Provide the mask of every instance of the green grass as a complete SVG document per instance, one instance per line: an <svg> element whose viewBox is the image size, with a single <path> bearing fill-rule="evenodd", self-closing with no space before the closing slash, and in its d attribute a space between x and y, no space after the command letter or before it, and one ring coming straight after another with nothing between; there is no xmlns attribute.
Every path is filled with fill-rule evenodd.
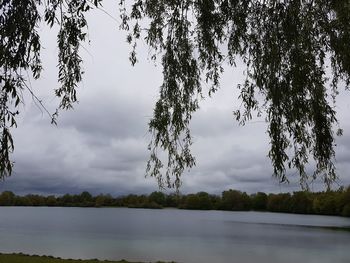
<svg viewBox="0 0 350 263"><path fill-rule="evenodd" d="M59 258L55 258L51 256L24 255L20 253L18 254L1 254L0 252L0 263L142 263L140 262L131 262L123 260L119 261L106 261L108 260L101 261L96 259L84 260L63 259ZM159 262L157 263L161 263L163 262Z"/></svg>

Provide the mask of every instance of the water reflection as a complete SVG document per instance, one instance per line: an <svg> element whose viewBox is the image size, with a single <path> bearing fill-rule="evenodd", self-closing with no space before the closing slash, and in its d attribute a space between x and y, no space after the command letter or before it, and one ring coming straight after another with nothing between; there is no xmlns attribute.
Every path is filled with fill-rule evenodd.
<svg viewBox="0 0 350 263"><path fill-rule="evenodd" d="M350 231L339 231L350 227L350 218L307 215L300 215L248 212L198 211L178 210L174 209L154 210L118 208L56 208L0 207L0 252L19 252L39 254L46 254L68 258L127 259L137 261L173 260L179 262L211 262L263 263L272 262L276 263L313 262L322 263L336 262L342 263L349 262L350 254L348 247L350 240Z"/></svg>

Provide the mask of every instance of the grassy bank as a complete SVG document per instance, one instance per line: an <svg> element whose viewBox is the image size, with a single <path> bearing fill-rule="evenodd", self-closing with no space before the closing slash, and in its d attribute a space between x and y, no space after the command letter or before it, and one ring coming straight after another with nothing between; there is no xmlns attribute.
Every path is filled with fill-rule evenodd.
<svg viewBox="0 0 350 263"><path fill-rule="evenodd" d="M119 261L106 261L108 260L101 261L96 259L84 260L80 260L66 259L56 258L49 256L26 255L19 253L21 254L1 254L0 252L0 263L142 263L140 262L131 262L123 260ZM161 263L163 262L159 262L157 263Z"/></svg>

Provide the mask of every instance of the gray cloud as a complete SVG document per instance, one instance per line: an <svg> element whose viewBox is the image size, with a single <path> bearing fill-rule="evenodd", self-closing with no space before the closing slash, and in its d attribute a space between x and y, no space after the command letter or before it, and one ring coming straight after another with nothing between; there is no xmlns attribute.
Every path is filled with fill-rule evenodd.
<svg viewBox="0 0 350 263"><path fill-rule="evenodd" d="M23 107L18 129L14 130L15 150L13 157L16 163L13 176L0 183L0 191L12 190L19 194L32 193L54 194L77 193L86 190L96 194L103 192L115 195L130 193L147 193L158 189L154 178L145 178L145 169L148 156L147 145L150 138L147 124L152 114L154 104L161 81L161 68L155 66L147 60L146 46L139 46L139 63L133 69L128 60L130 48L125 42L125 34L117 30L118 25L106 15L96 12L90 20L89 34L91 38L91 45L84 46L88 51L82 51L85 73L83 83L78 93L79 102L73 111L60 112L57 128L50 124L50 120L41 112L29 98ZM244 79L243 72L244 68L239 65L235 70L227 68L222 80L222 87L217 93L201 102L201 108L194 116L191 125L194 143L193 152L197 159L197 166L183 175L183 183L181 191L185 193L201 191L216 193L232 188L249 192L263 191L267 192L294 191L299 189L298 178L293 171L289 171L291 181L289 185L280 183L271 176L272 170L270 161L267 157L269 142L266 132L266 123L257 118L243 127L238 125L233 116L232 112L240 107L236 85ZM57 87L57 80L55 35L44 28L42 32L44 49L43 58L45 69L41 80L31 83L37 93L44 101L48 109L53 113L59 103L53 94L53 89ZM340 183L350 184L350 126L348 118L350 92L342 92L339 97L337 107L341 125L344 129L344 136L337 139L337 160ZM323 187L321 180L310 185L316 190ZM106 9L117 11L117 7L110 8Z"/></svg>

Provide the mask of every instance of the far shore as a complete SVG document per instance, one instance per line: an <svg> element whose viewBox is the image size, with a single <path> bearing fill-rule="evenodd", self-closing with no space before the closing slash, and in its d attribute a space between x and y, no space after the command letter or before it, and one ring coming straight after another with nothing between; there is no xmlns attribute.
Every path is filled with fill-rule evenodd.
<svg viewBox="0 0 350 263"><path fill-rule="evenodd" d="M29 206L70 207L118 207L158 209L165 208L176 208L194 210L212 210L235 211L260 211L299 214L327 215L350 217L350 185L347 188L341 187L337 190L331 190L324 192L314 192L302 191L290 193L280 193L276 194L259 192L252 194L231 189L223 192L219 195L210 194L206 192L199 192L195 194L181 194L177 193L167 194L157 191L147 195L141 195L131 194L124 196L114 197L109 194L102 194L95 196L86 191L79 194L67 194L60 196L51 195L45 196L34 194L28 194L24 196L19 196L10 191L5 191L0 194L0 206Z"/></svg>
<svg viewBox="0 0 350 263"><path fill-rule="evenodd" d="M146 261L144 262L127 261L122 259L123 260L117 261L102 260L94 259L85 259L87 260L79 259L63 259L59 257L48 256L44 255L43 256L35 255L29 255L21 253L14 253L8 254L4 253L0 253L0 262L13 263L146 263ZM164 262L158 261L154 263L166 263ZM174 262L168 262L171 263L176 263ZM150 263L152 262L147 262Z"/></svg>

